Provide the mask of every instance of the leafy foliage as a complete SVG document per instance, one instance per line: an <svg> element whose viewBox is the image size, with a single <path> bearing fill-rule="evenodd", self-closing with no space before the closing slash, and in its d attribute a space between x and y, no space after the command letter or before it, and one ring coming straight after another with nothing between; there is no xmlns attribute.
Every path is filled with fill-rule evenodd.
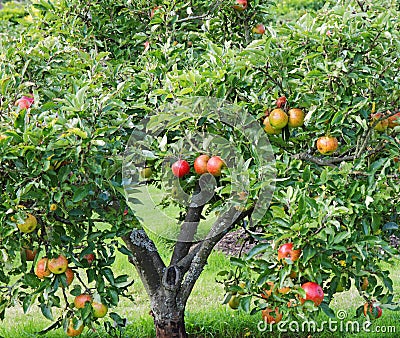
<svg viewBox="0 0 400 338"><path fill-rule="evenodd" d="M328 1L294 20L280 16L274 21L274 3L251 0L247 11L236 12L228 1L207 6L201 1L186 2L112 1L39 1L25 7L7 3L0 14L1 39L0 46L0 179L1 185L0 228L0 317L4 318L5 309L18 301L27 312L32 304L39 302L44 316L54 320L53 306L65 309L56 325L68 326L70 318L77 317L75 328L95 322L90 305L78 310L69 306L71 297L87 291L110 307L116 306L121 296L128 297L131 279L128 275L115 276L112 269L116 250L129 255L129 250L117 239L141 225L127 205L121 170L124 150L133 129L145 117L157 125L162 118L171 119L166 110L172 100L203 96L229 100L254 119L261 120L279 96L285 95L291 107L300 107L307 113L305 126L270 137L276 161L276 187L271 204L258 228L246 228L261 242L247 256L231 259L237 269L220 273L229 298L233 293L242 292L240 308L253 312L277 306L289 316L309 315L317 309L309 302L293 306L304 292L299 286L306 281L314 281L323 286L326 296L321 308L330 315L329 302L340 287L348 290L352 279L367 301L374 300L389 308L396 308L389 271L380 271L379 261L390 261L397 252L388 243L389 235L398 232L399 196L399 127L377 133L370 121L371 111L398 113L399 89L399 15L394 1ZM250 184L248 210L256 203L260 168L241 132L207 116L197 116L195 121L181 116L168 124L165 138L154 139L151 146L157 158L151 163L157 174L150 183L158 185L162 182L160 167L166 158L182 147L182 134L203 131L219 133L232 142L248 163L246 169ZM39 280L33 272L38 258L55 256L65 253L77 276L84 275L67 288L64 274ZM326 133L336 136L340 144L338 151L330 157L317 155L315 140ZM207 214L220 211L232 184L229 172L225 172L218 193L208 206ZM298 261L276 261L277 247L289 241L303 251ZM38 230L30 234L20 233L15 222L23 221L29 212L39 221ZM16 99L31 94L35 101L28 110L15 107ZM181 183L187 193L192 194L197 184L192 175ZM26 262L25 247L39 250L33 263ZM262 36L252 33L252 27L262 21L268 31ZM274 283L273 297L264 298L260 295L269 286ZM126 322L112 311L111 319L122 327ZM96 260L90 265L83 257L95 253ZM281 295L278 290L289 286L290 292ZM191 148L188 154L194 157L198 153ZM370 283L363 287L365 276Z"/></svg>

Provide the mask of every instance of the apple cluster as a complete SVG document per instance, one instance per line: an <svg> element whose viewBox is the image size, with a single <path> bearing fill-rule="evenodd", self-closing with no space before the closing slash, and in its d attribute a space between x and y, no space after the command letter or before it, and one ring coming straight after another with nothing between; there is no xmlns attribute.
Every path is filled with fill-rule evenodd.
<svg viewBox="0 0 400 338"><path fill-rule="evenodd" d="M197 157L194 162L193 166L196 173L200 175L208 173L216 177L220 176L223 168L225 166L225 162L218 156L212 156L211 158L207 155L204 154ZM172 172L175 177L182 178L187 175L190 171L190 164L186 160L180 159L173 163L171 167Z"/></svg>
<svg viewBox="0 0 400 338"><path fill-rule="evenodd" d="M263 122L264 128L267 134L272 135L276 135L281 133L282 129L286 127L294 128L303 126L305 117L305 114L303 110L299 108L292 108L287 110L288 105L287 100L285 96L282 96L277 99L276 104L276 108L271 111L271 113L268 109L265 113L265 117Z"/></svg>
<svg viewBox="0 0 400 338"><path fill-rule="evenodd" d="M278 283L272 281L267 281L262 288L260 298L266 300L274 299L277 297L281 298L283 295L287 295L294 291L295 296L288 301L287 307L291 307L299 305L303 305L306 301L311 301L316 308L323 302L324 294L322 287L317 283L312 281L308 281L301 284L300 288L304 291L300 292L304 297L298 292L296 286L293 285L293 281L286 283L285 282L280 287ZM284 265L291 264L299 260L302 252L301 248L295 249L293 243L289 242L280 246L277 251L277 260ZM283 316L278 307L274 307L270 302L261 312L261 315L264 321L269 324L281 322ZM250 291L246 289L246 283L242 282L235 288L241 291L230 291L230 298L228 303L229 307L235 310L239 308L241 296ZM292 270L288 276L289 279L293 279L297 277L297 272Z"/></svg>
<svg viewBox="0 0 400 338"><path fill-rule="evenodd" d="M52 275L60 275L64 274L66 282L66 286L70 286L74 279L74 271L69 266L69 261L65 256L60 254L58 257L51 258L45 257L40 258L37 262L34 271L35 275L40 279L43 279ZM102 318L107 314L108 308L106 305L99 302L94 301L91 295L85 293L75 297L74 304L77 309L80 309L85 307L86 302L89 302L92 309L93 318ZM84 328L83 324L77 328L74 328L73 320L71 319L67 328L66 335L73 337L80 335ZM37 250L31 250L26 248L25 251L26 261L33 261L37 253ZM83 258L90 266L95 259L95 255L91 253L85 255ZM64 285L62 285L63 289Z"/></svg>

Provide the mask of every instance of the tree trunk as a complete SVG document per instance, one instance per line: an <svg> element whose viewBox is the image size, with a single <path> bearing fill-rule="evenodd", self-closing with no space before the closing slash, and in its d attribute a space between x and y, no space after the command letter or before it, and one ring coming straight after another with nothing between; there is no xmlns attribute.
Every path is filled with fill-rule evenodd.
<svg viewBox="0 0 400 338"><path fill-rule="evenodd" d="M156 338L187 338L187 334L185 328L184 315L184 311L180 312L182 313L176 312L178 313L172 313L170 312L166 314L162 313L157 314L157 313L152 312L154 319L155 328L156 332Z"/></svg>

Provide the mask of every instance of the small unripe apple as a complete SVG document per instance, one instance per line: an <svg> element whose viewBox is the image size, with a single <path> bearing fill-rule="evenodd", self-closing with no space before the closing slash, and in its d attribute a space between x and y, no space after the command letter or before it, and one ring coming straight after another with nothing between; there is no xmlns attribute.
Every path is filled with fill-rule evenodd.
<svg viewBox="0 0 400 338"><path fill-rule="evenodd" d="M66 257L62 255L60 255L56 258L49 259L48 268L53 274L59 274L63 273L67 270L68 266L68 261Z"/></svg>
<svg viewBox="0 0 400 338"><path fill-rule="evenodd" d="M143 168L140 172L140 176L145 179L147 179L151 177L152 173L152 169L150 167L147 167Z"/></svg>
<svg viewBox="0 0 400 338"><path fill-rule="evenodd" d="M190 171L190 166L188 162L184 160L178 160L172 164L171 169L175 177L181 178L188 174Z"/></svg>
<svg viewBox="0 0 400 338"><path fill-rule="evenodd" d="M23 233L29 233L33 232L36 228L38 223L37 224L37 219L31 214L27 214L27 217L24 222L25 223L17 224L18 229ZM15 217L11 217L11 221L15 221Z"/></svg>

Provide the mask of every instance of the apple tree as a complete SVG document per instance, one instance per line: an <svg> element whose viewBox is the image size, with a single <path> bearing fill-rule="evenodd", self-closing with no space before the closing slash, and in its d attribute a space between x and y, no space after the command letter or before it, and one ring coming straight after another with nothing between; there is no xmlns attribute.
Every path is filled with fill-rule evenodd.
<svg viewBox="0 0 400 338"><path fill-rule="evenodd" d="M380 269L380 261L390 262L397 251L389 245L389 235L398 234L399 192L398 50L399 30L398 10L392 1L328 1L319 11L307 13L294 22L272 21L273 6L261 1L247 1L244 10L233 8L238 2L218 2L206 8L200 0L189 6L186 2L106 1L90 3L79 1L35 2L14 20L2 20L5 33L0 46L1 96L0 135L1 228L0 315L4 319L6 308L19 302L25 312L38 303L44 316L54 321L43 333L62 325L69 336L80 334L85 326L92 327L107 313L113 322L103 321L108 332L125 327L125 320L112 310L122 296L130 298L129 286L134 282L129 274L115 276L112 267L118 250L135 266L150 299L157 337L187 337L184 318L186 302L216 243L229 231L240 225L257 245L245 256L231 258L234 269L219 273L226 291L225 304L261 315L268 324L284 318L306 318L322 311L334 317L329 305L334 293L349 289L352 281L365 299L370 317L376 317L377 308L397 308L389 272ZM151 194L155 189L164 193L160 207L178 206L177 226L165 234L161 223L152 229L175 243L169 263L164 261L135 211L144 193ZM192 165L200 155L208 155L203 172ZM216 167L208 163L216 156L222 160ZM186 161L190 167L177 167L176 161ZM262 23L266 31L252 29Z"/></svg>

